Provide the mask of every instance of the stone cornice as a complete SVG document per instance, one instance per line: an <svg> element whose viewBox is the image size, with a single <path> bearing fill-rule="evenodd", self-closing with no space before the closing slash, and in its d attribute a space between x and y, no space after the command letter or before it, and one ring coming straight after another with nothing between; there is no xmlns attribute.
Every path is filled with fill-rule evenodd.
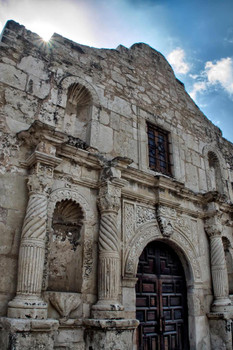
<svg viewBox="0 0 233 350"><path fill-rule="evenodd" d="M67 141L68 141L68 136L60 131L56 131L55 127L52 126L44 123L40 121L36 120L37 121L33 122L29 129L22 131L17 134L18 138L24 142L26 144L32 146L36 146L42 141L46 141L55 146L57 146Z"/></svg>
<svg viewBox="0 0 233 350"><path fill-rule="evenodd" d="M101 170L101 167L100 162L96 154L90 153L89 150L77 149L76 147L64 144L61 148L57 150L57 154L61 157L63 157L71 160L82 166L90 167L93 169L97 170Z"/></svg>
<svg viewBox="0 0 233 350"><path fill-rule="evenodd" d="M61 158L56 157L52 155L37 151L36 151L26 160L25 164L27 167L31 167L32 166L38 162L54 167L60 164L62 160Z"/></svg>

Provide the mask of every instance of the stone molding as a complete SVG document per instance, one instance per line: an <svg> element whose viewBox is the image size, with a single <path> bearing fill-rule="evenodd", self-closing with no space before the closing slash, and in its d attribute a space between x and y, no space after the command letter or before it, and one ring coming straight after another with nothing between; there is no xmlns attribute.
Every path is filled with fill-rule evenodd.
<svg viewBox="0 0 233 350"><path fill-rule="evenodd" d="M202 281L201 271L200 266L198 261L197 252L195 247L190 240L183 232L175 230L172 237L167 237L163 236L159 228L157 220L153 220L144 224L137 229L133 237L128 243L125 251L124 258L124 276L127 278L135 277L137 270L138 260L143 250L147 244L155 240L161 240L169 244L174 243L181 249L185 256L187 260L190 267L189 278L194 280L198 283Z"/></svg>

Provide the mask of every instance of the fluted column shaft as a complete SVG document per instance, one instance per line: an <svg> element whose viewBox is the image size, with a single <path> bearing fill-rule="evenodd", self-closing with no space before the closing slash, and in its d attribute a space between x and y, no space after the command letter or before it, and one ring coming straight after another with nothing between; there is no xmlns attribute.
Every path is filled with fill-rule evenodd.
<svg viewBox="0 0 233 350"><path fill-rule="evenodd" d="M211 262L211 266L213 285L214 294L215 298L228 299L229 293L228 280L227 269L225 259L225 255L221 236L217 235L215 236L211 236L210 239L210 246Z"/></svg>

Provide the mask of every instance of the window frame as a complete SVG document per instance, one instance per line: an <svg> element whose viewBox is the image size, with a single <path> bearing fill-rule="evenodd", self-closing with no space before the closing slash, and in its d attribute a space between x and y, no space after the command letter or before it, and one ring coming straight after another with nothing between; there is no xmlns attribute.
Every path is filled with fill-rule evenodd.
<svg viewBox="0 0 233 350"><path fill-rule="evenodd" d="M147 127L148 149L148 156L149 168L154 171L161 173L168 176L172 176L171 168L172 166L171 161L170 144L169 140L170 136L170 133L162 128L147 121ZM163 154L159 154L159 146L161 149L161 146L164 146L164 150ZM161 144L163 140L162 145ZM159 144L160 141L160 145Z"/></svg>

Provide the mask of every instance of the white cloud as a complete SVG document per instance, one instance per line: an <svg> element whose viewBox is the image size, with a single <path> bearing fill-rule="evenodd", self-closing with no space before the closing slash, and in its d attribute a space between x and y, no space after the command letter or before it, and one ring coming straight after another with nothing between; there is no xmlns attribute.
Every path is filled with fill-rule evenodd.
<svg viewBox="0 0 233 350"><path fill-rule="evenodd" d="M167 58L169 62L172 66L174 68L175 72L181 74L185 74L189 72L190 68L189 64L186 62L185 61L185 54L184 50L180 48L177 48L174 50L169 54L168 54Z"/></svg>
<svg viewBox="0 0 233 350"><path fill-rule="evenodd" d="M206 90L207 88L207 82L205 81L201 81L194 83L193 88L193 89L190 93L190 95L194 101L196 98L196 96L198 92L202 92Z"/></svg>
<svg viewBox="0 0 233 350"><path fill-rule="evenodd" d="M205 69L198 75L188 75L192 78L198 81L193 84L193 88L189 95L195 100L196 100L198 93L203 93L203 92L211 89L220 87L224 89L232 98L233 96L233 62L232 58L228 57L229 58L223 58L215 62L208 61L205 65Z"/></svg>
<svg viewBox="0 0 233 350"><path fill-rule="evenodd" d="M197 80L198 76L197 74L189 74L189 78L190 77L195 80L196 78Z"/></svg>
<svg viewBox="0 0 233 350"><path fill-rule="evenodd" d="M233 62L232 58L228 57L229 58L223 58L215 63L211 62L212 61L207 62L205 66L205 70L207 77L208 81L211 85L218 84L218 83L231 95L233 95Z"/></svg>

